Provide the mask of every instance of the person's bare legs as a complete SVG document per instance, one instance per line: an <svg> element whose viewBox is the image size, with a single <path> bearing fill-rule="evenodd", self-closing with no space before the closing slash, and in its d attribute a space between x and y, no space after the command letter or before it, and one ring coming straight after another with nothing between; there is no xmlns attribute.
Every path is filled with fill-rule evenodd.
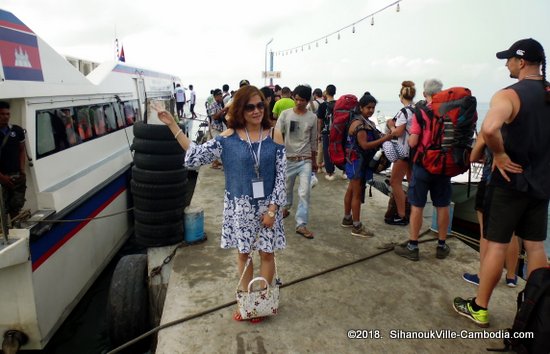
<svg viewBox="0 0 550 354"><path fill-rule="evenodd" d="M249 283L252 279L253 273L253 266L252 259L243 277L242 281L239 285L239 290L246 290ZM244 268L249 255L248 253L238 253L238 275L240 279L242 273L243 273Z"/></svg>
<svg viewBox="0 0 550 354"><path fill-rule="evenodd" d="M546 253L544 247L544 241L533 241L523 240L525 249L526 249L527 256L528 276L533 270L544 267L548 266L548 261Z"/></svg>
<svg viewBox="0 0 550 354"><path fill-rule="evenodd" d="M436 207L437 211L438 225L438 232L439 240L446 240L448 227L449 226L450 218L450 208L451 207L448 206L444 207Z"/></svg>
<svg viewBox="0 0 550 354"><path fill-rule="evenodd" d="M406 215L405 204L406 198L402 183L405 175L409 175L408 171L409 169L409 165L407 161L402 160L398 160L393 163L390 180L390 183L395 200L399 217L405 217Z"/></svg>
<svg viewBox="0 0 550 354"><path fill-rule="evenodd" d="M410 234L409 239L415 241L419 239L419 236L420 230L422 226L423 210L425 208L411 205L411 209L410 220L409 230Z"/></svg>
<svg viewBox="0 0 550 354"><path fill-rule="evenodd" d="M509 245L506 256L505 261L505 267L507 271L506 276L507 279L515 279L517 272L517 268L519 253L519 238L514 234Z"/></svg>
<svg viewBox="0 0 550 354"><path fill-rule="evenodd" d="M480 274L483 274L479 278L479 285L476 298L476 304L487 309L490 298L495 287L499 280L500 280L506 256L506 252L508 247L508 243L500 243L488 240L485 241L487 242L486 253L482 262L481 263L481 269Z"/></svg>
<svg viewBox="0 0 550 354"><path fill-rule="evenodd" d="M261 261L260 268L260 276L264 277L268 282L271 286L273 278L273 277L275 273L275 268L274 253L268 253L261 251L259 251Z"/></svg>

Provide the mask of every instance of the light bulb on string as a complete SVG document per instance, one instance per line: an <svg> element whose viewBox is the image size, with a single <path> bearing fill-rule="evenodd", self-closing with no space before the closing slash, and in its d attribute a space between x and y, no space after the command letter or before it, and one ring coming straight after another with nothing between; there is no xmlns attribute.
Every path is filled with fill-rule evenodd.
<svg viewBox="0 0 550 354"><path fill-rule="evenodd" d="M371 17L371 26L374 26L374 17Z"/></svg>
<svg viewBox="0 0 550 354"><path fill-rule="evenodd" d="M317 41L316 43L316 47L318 47L319 46Z"/></svg>
<svg viewBox="0 0 550 354"><path fill-rule="evenodd" d="M339 32L338 34L338 38L337 36L338 40L340 40L341 37Z"/></svg>
<svg viewBox="0 0 550 354"><path fill-rule="evenodd" d="M355 33L355 23L352 28L352 33Z"/></svg>
<svg viewBox="0 0 550 354"><path fill-rule="evenodd" d="M396 7L396 12L400 12L400 4L398 3Z"/></svg>
<svg viewBox="0 0 550 354"><path fill-rule="evenodd" d="M328 37L326 37L325 40L325 44L328 44Z"/></svg>
<svg viewBox="0 0 550 354"><path fill-rule="evenodd" d="M303 53L303 49L304 49L302 45L301 50Z"/></svg>
<svg viewBox="0 0 550 354"><path fill-rule="evenodd" d="M311 49L311 45L309 43L308 48L310 51Z"/></svg>

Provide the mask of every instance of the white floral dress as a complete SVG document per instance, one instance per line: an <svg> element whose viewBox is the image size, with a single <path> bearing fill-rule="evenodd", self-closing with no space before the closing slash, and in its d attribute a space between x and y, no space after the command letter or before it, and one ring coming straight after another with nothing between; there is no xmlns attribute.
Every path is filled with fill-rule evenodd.
<svg viewBox="0 0 550 354"><path fill-rule="evenodd" d="M270 136L263 139L261 146L260 166L259 170L264 186L264 198L256 199L252 198L252 179L256 177L254 166L254 160L249 143L241 139L237 132L227 137L219 136L201 145L192 143L186 154L185 161L185 166L192 167L208 164L217 159L221 159L224 167L225 179L224 206L221 240L221 248L237 248L240 253L248 253L252 250L258 249L265 252L271 253L286 246L286 241L282 216L282 208L286 203L286 154L284 146L274 142ZM276 214L273 228L265 228L261 223L261 217L267 210L270 202L280 206ZM257 153L259 142L252 142L252 148ZM258 234L258 242L254 243Z"/></svg>

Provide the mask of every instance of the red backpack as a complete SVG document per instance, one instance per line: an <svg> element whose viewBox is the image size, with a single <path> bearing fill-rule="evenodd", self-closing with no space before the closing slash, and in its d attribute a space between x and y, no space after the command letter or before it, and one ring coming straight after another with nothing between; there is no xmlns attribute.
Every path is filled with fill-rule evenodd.
<svg viewBox="0 0 550 354"><path fill-rule="evenodd" d="M336 102L333 111L333 119L329 134L329 145L328 150L331 161L335 166L342 170L344 170L346 159L346 151L345 146L348 133L350 119L354 113L358 103L357 96L349 94L341 96Z"/></svg>
<svg viewBox="0 0 550 354"><path fill-rule="evenodd" d="M416 153L414 161L420 164L431 174L453 177L466 172L470 166L469 158L472 147L477 119L476 104L476 98L472 96L469 89L461 87L454 87L435 94L432 98L432 105L431 109L424 105L417 105L415 118L424 130L425 121L422 116L423 112L429 119L431 139L431 143Z"/></svg>

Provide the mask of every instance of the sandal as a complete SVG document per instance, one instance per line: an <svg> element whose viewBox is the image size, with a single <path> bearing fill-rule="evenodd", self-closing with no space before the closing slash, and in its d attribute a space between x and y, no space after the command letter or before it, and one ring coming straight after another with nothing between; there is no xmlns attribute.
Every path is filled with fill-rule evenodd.
<svg viewBox="0 0 550 354"><path fill-rule="evenodd" d="M283 208L282 217L283 219L288 217L290 214L289 210L285 208Z"/></svg>
<svg viewBox="0 0 550 354"><path fill-rule="evenodd" d="M299 226L301 227L296 228L296 233L302 236L307 239L313 239L315 235L304 226Z"/></svg>
<svg viewBox="0 0 550 354"><path fill-rule="evenodd" d="M243 319L239 311L235 311L233 314L233 320L238 321L248 321L245 319Z"/></svg>
<svg viewBox="0 0 550 354"><path fill-rule="evenodd" d="M259 323L263 321L264 317L255 317L257 318L252 318L249 320L251 323L255 324Z"/></svg>

